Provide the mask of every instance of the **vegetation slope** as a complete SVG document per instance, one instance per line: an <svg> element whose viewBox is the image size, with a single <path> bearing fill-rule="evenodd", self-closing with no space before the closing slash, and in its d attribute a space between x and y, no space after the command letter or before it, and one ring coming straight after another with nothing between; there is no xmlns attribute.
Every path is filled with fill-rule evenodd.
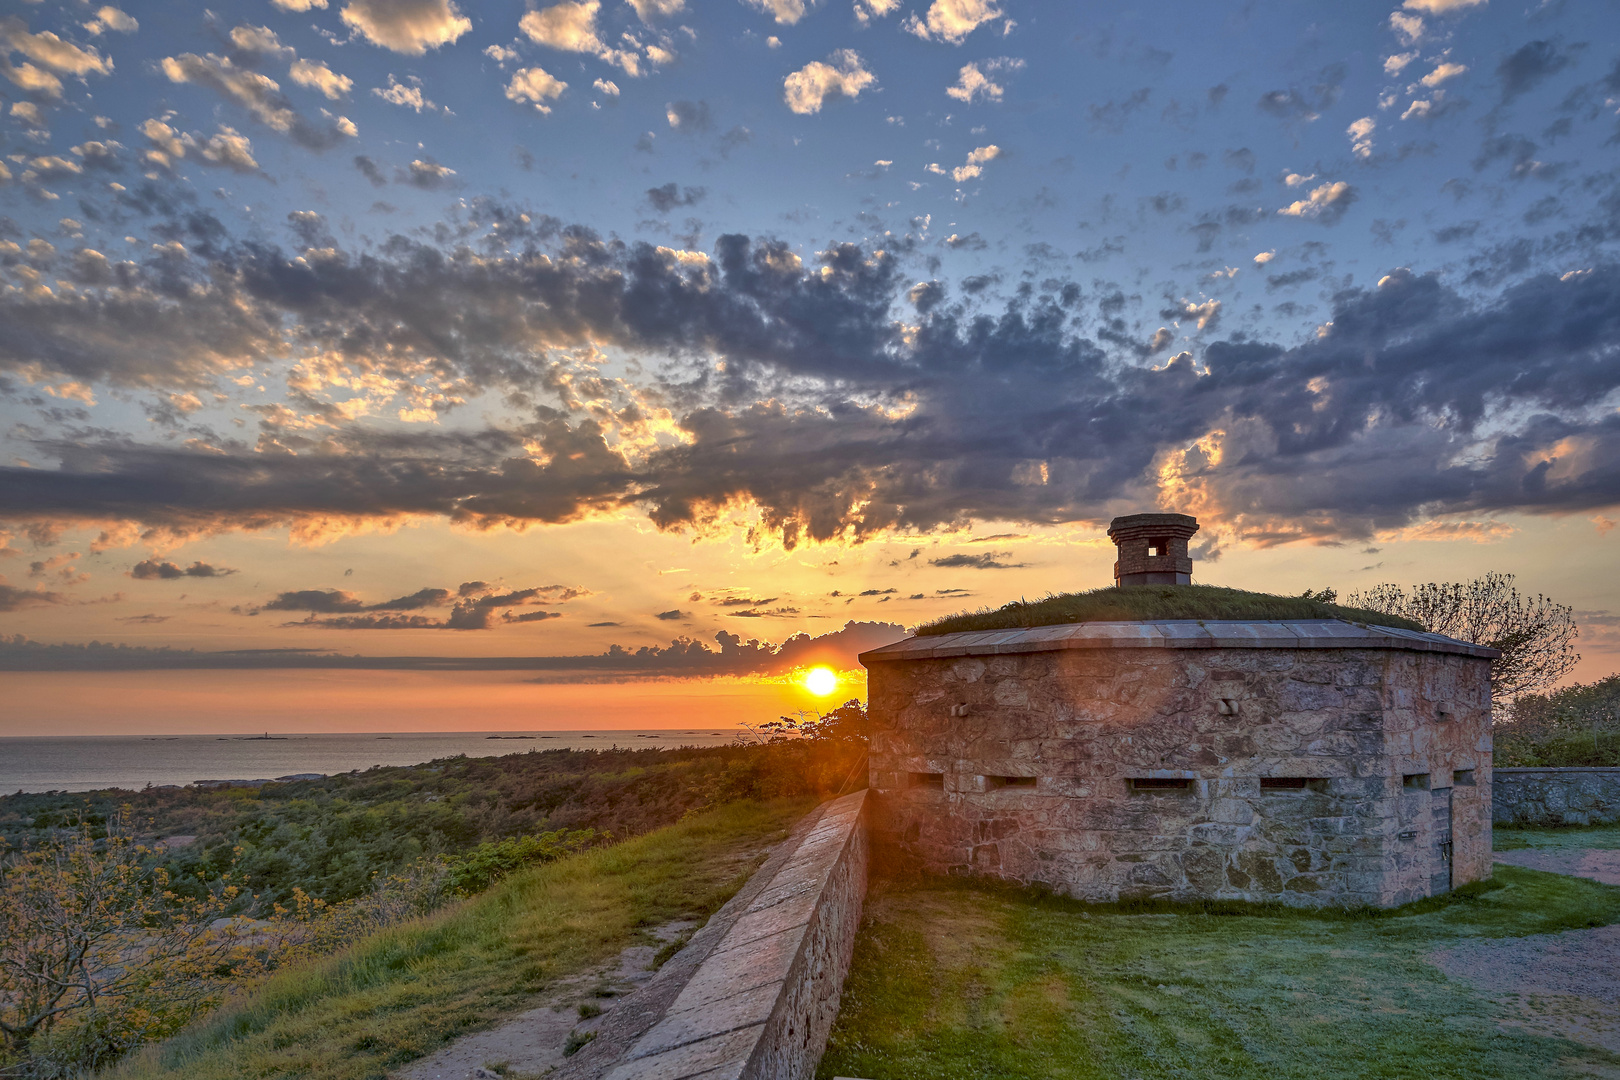
<svg viewBox="0 0 1620 1080"><path fill-rule="evenodd" d="M734 893L764 858L763 847L779 839L816 800L802 797L768 802L737 801L625 842L516 872L477 897L371 935L329 959L285 969L173 1038L136 1053L108 1075L125 1080L234 1080L241 1077L296 1077L302 1080L372 1080L451 1041L527 1007L537 994L643 940L644 930L679 918L703 920Z"/></svg>

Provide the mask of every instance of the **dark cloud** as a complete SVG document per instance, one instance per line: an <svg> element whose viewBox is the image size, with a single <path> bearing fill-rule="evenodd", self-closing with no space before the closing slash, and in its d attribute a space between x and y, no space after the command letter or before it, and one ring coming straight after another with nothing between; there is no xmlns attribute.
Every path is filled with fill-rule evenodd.
<svg viewBox="0 0 1620 1080"><path fill-rule="evenodd" d="M661 186L648 189L646 195L649 203L658 213L667 213L675 208L694 206L706 196L706 190L702 187L687 187L682 191L674 181Z"/></svg>
<svg viewBox="0 0 1620 1080"><path fill-rule="evenodd" d="M173 562L154 559L148 559L135 564L129 573L132 578L143 580L170 580L184 577L199 578L221 577L237 573L233 568L218 567L198 561L184 568Z"/></svg>
<svg viewBox="0 0 1620 1080"><path fill-rule="evenodd" d="M1552 41L1539 40L1529 42L1503 59L1497 67L1497 76L1502 88L1502 101L1507 102L1532 89L1571 63L1573 50L1564 50Z"/></svg>
<svg viewBox="0 0 1620 1080"><path fill-rule="evenodd" d="M1342 94L1342 85L1347 73L1347 66L1339 62L1322 69L1314 83L1306 87L1294 87L1262 93L1256 105L1262 111L1286 120L1312 122L1338 101Z"/></svg>
<svg viewBox="0 0 1620 1080"><path fill-rule="evenodd" d="M1222 160L1227 166L1238 169L1246 173L1252 173L1256 166L1256 157L1253 151L1247 147L1223 151Z"/></svg>
<svg viewBox="0 0 1620 1080"><path fill-rule="evenodd" d="M0 582L0 612L9 612L31 607L65 604L71 602L62 594L42 589L22 589Z"/></svg>
<svg viewBox="0 0 1620 1080"><path fill-rule="evenodd" d="M302 349L415 366L476 392L519 394L536 403L530 417L498 427L385 429L323 413L315 434L264 422L265 447L225 440L201 450L99 435L32 440L34 468L0 467L0 518L57 522L133 521L177 535L343 520L435 516L474 526L563 522L638 508L662 529L712 526L742 499L760 507L759 529L786 544L960 526L974 519L1048 523L1106 519L1120 502L1152 501L1165 455L1184 458L1177 498L1200 499L1206 518L1261 535L1361 536L1435 514L1574 511L1620 502L1620 422L1589 407L1620 386L1620 266L1594 259L1583 274L1530 276L1493 297L1465 296L1432 275L1391 272L1378 286L1342 287L1299 344L1281 346L1236 335L1152 370L1135 359L1147 330L1131 330L1125 291L1101 281L1086 292L1100 303L1088 337L1059 287L1025 290L996 309L969 283L929 282L928 306L902 327L892 315L918 281L895 254L843 243L804 257L778 242L725 234L705 262L491 204L467 204L491 240L390 237L371 250L288 253L262 240L176 261L156 253L112 287L91 286L47 297L16 289L0 296L0 368L124 386L195 384ZM670 374L644 391L672 410L684 441L632 453L615 426L638 422L647 401L630 396L608 412L567 405L568 370L547 351L588 344L661 360ZM1186 448L1209 436L1224 446L1218 462ZM1620 199L1613 222L1590 222L1594 235L1620 236ZM329 615L386 615L359 602ZM476 605L462 621L490 624Z"/></svg>
<svg viewBox="0 0 1620 1080"><path fill-rule="evenodd" d="M929 560L931 565L943 568L1003 569L1023 568L1029 564L1002 561L1011 556L1011 552L986 552L981 554L973 555L959 553L936 559Z"/></svg>
<svg viewBox="0 0 1620 1080"><path fill-rule="evenodd" d="M654 614L654 618L664 621L681 621L690 618L690 613L681 611L680 609L672 609L665 611Z"/></svg>
<svg viewBox="0 0 1620 1080"><path fill-rule="evenodd" d="M380 187L385 186L388 182L381 167L370 157L366 155L356 155L353 160L355 166L373 186Z"/></svg>
<svg viewBox="0 0 1620 1080"><path fill-rule="evenodd" d="M348 630L483 630L491 628L497 620L507 623L537 622L562 616L560 612L514 612L513 608L564 602L589 594L588 590L572 586L554 585L502 592L481 581L463 583L457 590L429 587L401 597L368 604L355 594L341 590L300 590L284 592L254 609L249 614L271 611L306 612L308 617L287 626ZM397 613L449 607L450 611L443 618Z"/></svg>
<svg viewBox="0 0 1620 1080"><path fill-rule="evenodd" d="M1113 134L1121 134L1129 117L1146 105L1151 95L1151 88L1143 87L1122 100L1111 100L1101 105L1091 105L1087 107L1092 129L1096 131L1103 131Z"/></svg>
<svg viewBox="0 0 1620 1080"><path fill-rule="evenodd" d="M666 107L666 118L670 127L684 134L694 134L712 130L713 124L710 108L706 101L689 101L681 100L668 103Z"/></svg>
<svg viewBox="0 0 1620 1080"><path fill-rule="evenodd" d="M213 669L319 669L584 672L623 677L653 676L692 677L785 673L817 663L844 669L858 667L857 654L905 638L905 627L891 623L850 621L840 630L818 636L799 633L778 644L718 631L714 647L689 638L677 638L667 646L628 647L615 644L601 654L519 657L352 656L335 654L323 649L265 649L216 652L103 644L45 644L20 636L0 636L0 671L154 670ZM377 616L410 624L421 616Z"/></svg>

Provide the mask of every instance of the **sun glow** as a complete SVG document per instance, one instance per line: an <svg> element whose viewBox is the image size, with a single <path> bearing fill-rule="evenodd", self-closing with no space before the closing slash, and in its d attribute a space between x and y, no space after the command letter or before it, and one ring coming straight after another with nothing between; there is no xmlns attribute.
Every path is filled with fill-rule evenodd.
<svg viewBox="0 0 1620 1080"><path fill-rule="evenodd" d="M838 677L830 668L817 666L804 675L803 684L807 690L818 696L826 696L832 694L838 687Z"/></svg>

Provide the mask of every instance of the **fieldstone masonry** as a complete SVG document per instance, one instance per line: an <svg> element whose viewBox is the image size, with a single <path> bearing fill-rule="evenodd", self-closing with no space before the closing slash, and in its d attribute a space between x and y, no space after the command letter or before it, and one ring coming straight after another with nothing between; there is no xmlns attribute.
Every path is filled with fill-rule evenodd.
<svg viewBox="0 0 1620 1080"><path fill-rule="evenodd" d="M1505 768L1496 770L1494 778L1494 822L1501 825L1534 826L1594 825L1620 823L1620 768Z"/></svg>
<svg viewBox="0 0 1620 1080"><path fill-rule="evenodd" d="M1489 663L1494 651L1435 635L1328 620L1296 622L1157 622L1093 623L912 638L868 653L874 850L926 871L991 876L1048 887L1085 900L1227 898L1311 906L1397 905L1490 875L1491 815Z"/></svg>

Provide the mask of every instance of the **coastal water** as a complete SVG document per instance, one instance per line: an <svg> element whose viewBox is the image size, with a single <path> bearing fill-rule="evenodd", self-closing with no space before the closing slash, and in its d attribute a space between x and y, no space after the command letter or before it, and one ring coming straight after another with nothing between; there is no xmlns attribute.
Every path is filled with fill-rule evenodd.
<svg viewBox="0 0 1620 1080"><path fill-rule="evenodd" d="M456 755L484 757L558 748L588 749L726 745L738 739L740 732L713 729L582 731L300 734L252 737L241 735L26 737L0 738L0 795L16 792L71 791L191 784L199 781L272 779L298 773L334 774L381 765L409 765Z"/></svg>

